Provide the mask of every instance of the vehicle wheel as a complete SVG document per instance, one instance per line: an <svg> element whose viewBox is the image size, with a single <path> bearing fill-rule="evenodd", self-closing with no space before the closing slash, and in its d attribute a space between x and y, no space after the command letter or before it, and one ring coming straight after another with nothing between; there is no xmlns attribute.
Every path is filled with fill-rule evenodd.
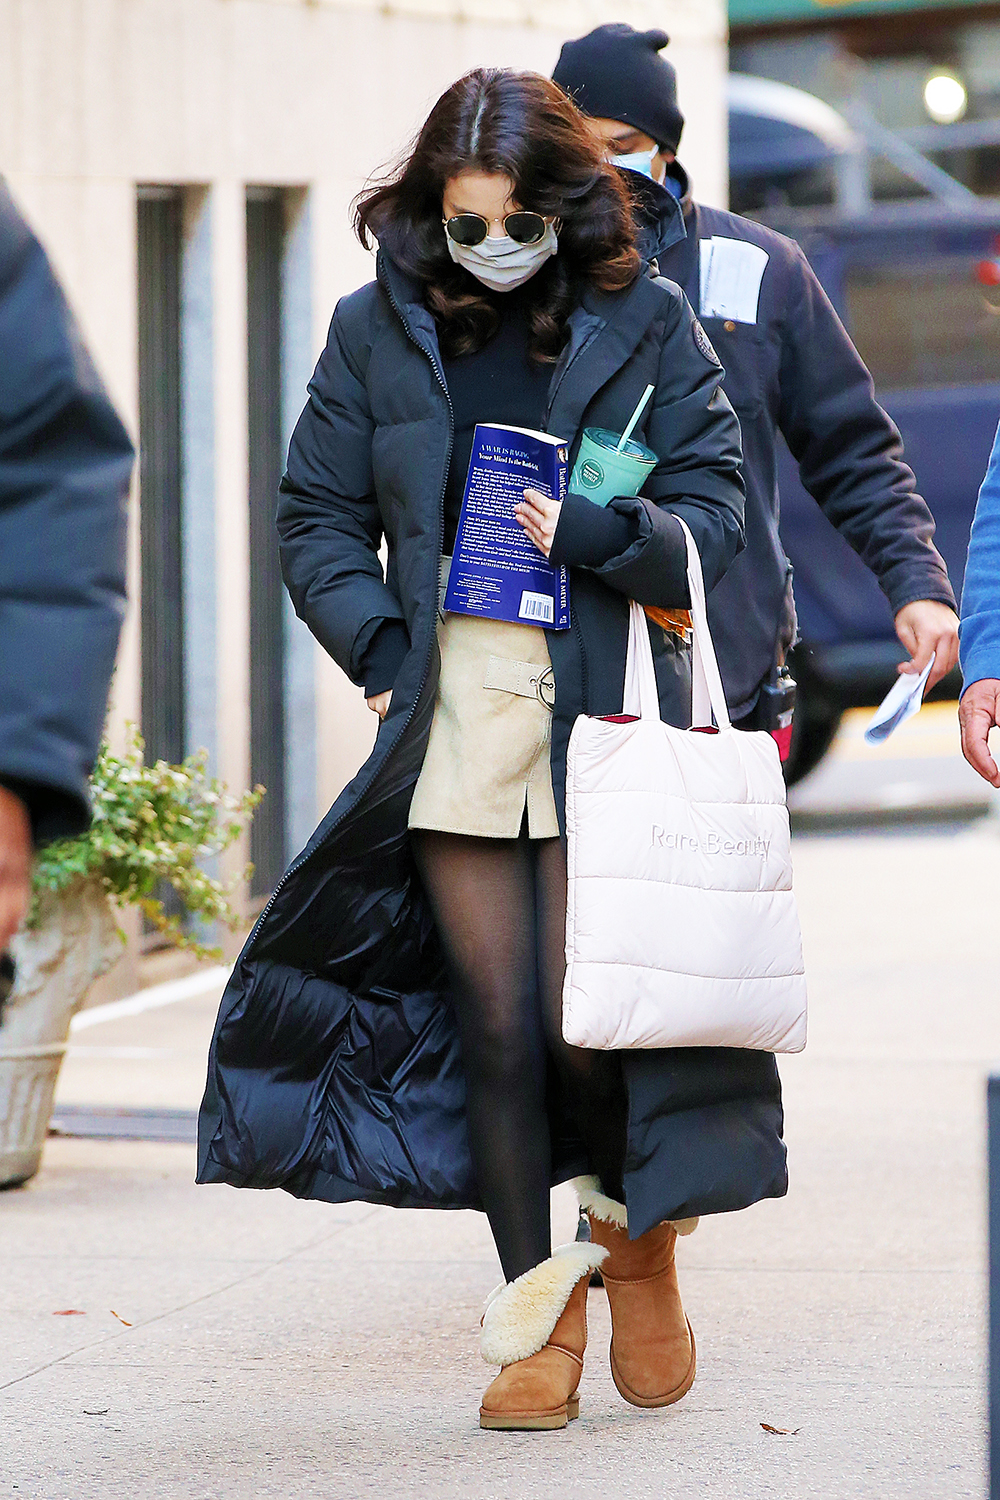
<svg viewBox="0 0 1000 1500"><path fill-rule="evenodd" d="M784 765L784 777L787 786L792 786L817 767L829 749L836 735L842 716L842 709L822 696L811 693L799 682L790 753Z"/></svg>

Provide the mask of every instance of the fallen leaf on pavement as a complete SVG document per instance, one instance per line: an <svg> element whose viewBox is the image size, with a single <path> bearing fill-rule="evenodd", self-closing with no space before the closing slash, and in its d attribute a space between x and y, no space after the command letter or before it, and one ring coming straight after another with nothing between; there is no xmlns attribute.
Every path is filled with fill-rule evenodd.
<svg viewBox="0 0 1000 1500"><path fill-rule="evenodd" d="M797 1435L802 1429L784 1429L773 1426L765 1422L761 1422L760 1425L763 1430L771 1434L780 1435Z"/></svg>
<svg viewBox="0 0 1000 1500"><path fill-rule="evenodd" d="M52 1314L56 1316L63 1316L86 1315L85 1310L69 1308L71 1309L57 1310Z"/></svg>
<svg viewBox="0 0 1000 1500"><path fill-rule="evenodd" d="M124 1319L118 1314L114 1310L110 1310L112 1315L124 1326L132 1328L133 1324Z"/></svg>

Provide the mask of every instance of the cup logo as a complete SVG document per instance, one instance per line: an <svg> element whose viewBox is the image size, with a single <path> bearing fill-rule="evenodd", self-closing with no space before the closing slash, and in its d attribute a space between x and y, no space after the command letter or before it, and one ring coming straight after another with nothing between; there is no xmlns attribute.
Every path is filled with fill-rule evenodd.
<svg viewBox="0 0 1000 1500"><path fill-rule="evenodd" d="M591 488L597 488L603 484L605 475L602 467L591 459L586 459L583 463L580 470L580 476L584 485Z"/></svg>

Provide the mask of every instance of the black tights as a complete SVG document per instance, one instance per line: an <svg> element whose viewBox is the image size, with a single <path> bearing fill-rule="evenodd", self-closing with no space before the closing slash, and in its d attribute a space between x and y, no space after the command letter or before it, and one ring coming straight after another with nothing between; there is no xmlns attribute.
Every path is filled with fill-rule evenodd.
<svg viewBox="0 0 1000 1500"><path fill-rule="evenodd" d="M569 1047L561 1037L561 1000L565 961L566 863L560 839L538 841L477 838L417 829L411 836L418 866L431 901L448 960L462 1044L473 1167L507 1281L511 1280L551 1254L549 1201L551 1154L546 1098L547 1058L552 1055L569 1108L604 1190L621 1202L627 1119L627 1098L619 1060L614 1054Z"/></svg>

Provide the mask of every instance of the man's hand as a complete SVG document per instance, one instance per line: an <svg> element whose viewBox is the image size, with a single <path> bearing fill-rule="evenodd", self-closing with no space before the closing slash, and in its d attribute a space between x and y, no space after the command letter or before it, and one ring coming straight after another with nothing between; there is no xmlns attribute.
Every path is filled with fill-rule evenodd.
<svg viewBox="0 0 1000 1500"><path fill-rule="evenodd" d="M959 706L959 719L963 755L973 768L996 788L1000 788L1000 772L988 748L989 731L1000 722L1000 679L981 679L971 684L963 693Z"/></svg>
<svg viewBox="0 0 1000 1500"><path fill-rule="evenodd" d="M384 720L389 709L392 693L391 688L366 699L367 706L379 716L380 720Z"/></svg>
<svg viewBox="0 0 1000 1500"><path fill-rule="evenodd" d="M910 653L911 661L900 664L899 671L903 673L920 673L926 666L932 654L936 653L935 662L924 691L929 692L955 665L958 659L958 617L950 606L931 600L917 600L903 607L895 616L896 633L901 642Z"/></svg>
<svg viewBox="0 0 1000 1500"><path fill-rule="evenodd" d="M515 517L531 539L547 559L550 553L561 509L561 502L547 497L534 489L525 489L523 502L518 503L515 509Z"/></svg>
<svg viewBox="0 0 1000 1500"><path fill-rule="evenodd" d="M32 849L31 824L23 801L0 785L0 951L4 950L23 920L29 902Z"/></svg>

